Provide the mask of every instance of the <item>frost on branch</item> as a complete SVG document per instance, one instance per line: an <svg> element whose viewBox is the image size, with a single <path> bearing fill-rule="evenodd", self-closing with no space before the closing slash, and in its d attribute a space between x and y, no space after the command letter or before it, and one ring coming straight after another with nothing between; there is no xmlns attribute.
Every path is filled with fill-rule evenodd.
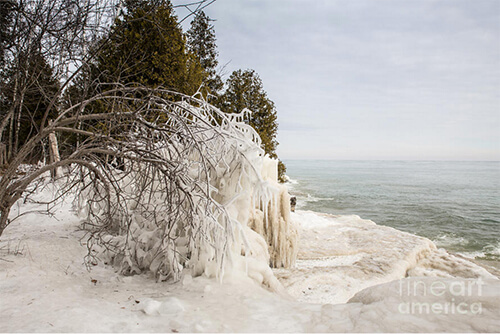
<svg viewBox="0 0 500 334"><path fill-rule="evenodd" d="M108 256L127 275L149 270L154 272L159 280L171 278L178 279L183 268L190 268L194 275L203 274L220 278L228 271L245 270L251 278L271 286L276 283L269 266L293 266L296 257L298 234L289 217L289 196L285 188L276 182L277 162L265 156L260 146L260 138L252 128L243 122L243 114L229 116L200 99L163 91L155 91L137 101L124 104L120 112L105 125L109 136L89 136L82 144L85 150L94 147L95 141L101 141L93 154L97 157L94 163L77 165L78 172L71 173L81 186L79 206L86 218L85 227L92 233L88 245L90 251L89 261L95 261L97 257ZM102 140L107 144L104 150Z"/></svg>

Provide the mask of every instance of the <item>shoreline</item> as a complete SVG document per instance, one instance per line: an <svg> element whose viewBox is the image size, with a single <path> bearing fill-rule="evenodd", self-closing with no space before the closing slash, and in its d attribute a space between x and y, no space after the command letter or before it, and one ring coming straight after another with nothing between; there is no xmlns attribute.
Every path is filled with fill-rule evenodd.
<svg viewBox="0 0 500 334"><path fill-rule="evenodd" d="M398 280L408 286L431 285L438 281L449 287L457 283L467 284L474 279L437 277L406 277L407 270L416 262L429 256L433 248L428 240L353 216L337 216L333 222L328 217L305 212L292 215L294 221L302 217L300 224L309 227L299 242L302 257L319 253L320 259L300 260L296 272L288 272L289 278L299 285L297 292L303 297L302 287L310 297L320 296L333 297L344 302L292 299L270 291L250 277L238 275L226 275L223 284L204 275L192 276L187 271L180 282L157 282L148 274L125 276L117 273L114 267L100 263L89 272L82 262L87 249L80 242L83 234L78 229L80 221L70 209L70 202L56 211L57 219L47 217L42 220L27 215L16 221L9 227L0 246L9 247L9 240L22 240L23 254L8 253L2 256L8 261L0 261L0 290L2 294L0 332L24 331L63 332L302 332L494 332L499 319L500 281L496 279L485 280L484 295L464 298L467 303L482 303L483 309L481 315L402 313L399 306L407 302L450 304L455 297L448 295L433 299L419 292L409 297L401 294ZM472 274L472 266L464 266L460 261L453 264ZM315 286L306 285L314 280ZM341 273L332 277L332 272Z"/></svg>
<svg viewBox="0 0 500 334"><path fill-rule="evenodd" d="M443 249L450 254L454 256L473 263L477 265L482 267L493 275L500 279L500 260L479 259L473 258L463 255L459 252L450 250L443 246L438 246L435 241L429 238L430 237L421 236L413 232L409 232L400 230L396 227L381 224L379 225L378 222L374 222L377 226L385 226L402 232L411 234L417 237L425 238L431 241L436 247L436 248ZM311 210L307 209L302 206L302 207L297 208L297 211L310 211L322 216L334 218L344 216L344 214L335 214L316 211ZM294 185L296 181L287 181L287 186L289 193L292 189L289 187ZM289 196L297 197L293 192ZM359 218L364 219L360 215Z"/></svg>
<svg viewBox="0 0 500 334"><path fill-rule="evenodd" d="M428 238L420 236L416 234L408 232L402 231L394 227L387 226L401 232L408 233L413 235L417 237L425 238L429 240L439 249L443 249L450 254L454 256L473 263L477 265L482 267L493 275L500 279L500 261L479 259L471 258L455 252L449 250L444 247L437 246L434 241ZM315 212L316 214L334 218L339 217L342 215L336 215L325 213ZM385 226L387 225L378 225L375 221L374 223L378 226Z"/></svg>
<svg viewBox="0 0 500 334"><path fill-rule="evenodd" d="M469 162L461 164L442 162L420 163L416 161L401 162L391 160L376 162L366 160L356 161L327 160L323 161L291 160L286 168L290 180L287 184L290 194L297 197L297 209L329 213L334 215L355 214L377 223L428 238L439 247L489 268L500 269L500 257L499 210L496 192L499 174L498 165L487 165L481 162Z"/></svg>
<svg viewBox="0 0 500 334"><path fill-rule="evenodd" d="M450 252L450 254L452 254L457 257L462 258L475 264L482 267L492 274L500 279L500 261L490 260L483 260L473 259L463 256L462 255Z"/></svg>
<svg viewBox="0 0 500 334"><path fill-rule="evenodd" d="M409 232L402 231L394 227L389 226L385 225L379 225L375 222L373 222L379 226L386 226L394 229L398 231L411 234L417 237L425 238L432 242L438 249L443 249L449 254L462 259L470 262L482 267L493 275L500 279L500 261L492 260L479 259L471 258L455 252L449 250L444 247L436 245L434 241L428 238ZM335 215L326 213L322 213L316 212L316 213L321 215L330 216L334 218L342 215Z"/></svg>
<svg viewBox="0 0 500 334"><path fill-rule="evenodd" d="M366 289L407 278L416 279L425 277L438 279L443 278L460 280L465 279L500 279L500 271L489 265L480 263L438 247L429 239L367 220L355 215L335 215L318 212L297 210L292 216L292 220L299 226L300 244L296 267L288 269L274 269L275 276L279 279L289 294L301 302L329 304L345 304L356 294Z"/></svg>

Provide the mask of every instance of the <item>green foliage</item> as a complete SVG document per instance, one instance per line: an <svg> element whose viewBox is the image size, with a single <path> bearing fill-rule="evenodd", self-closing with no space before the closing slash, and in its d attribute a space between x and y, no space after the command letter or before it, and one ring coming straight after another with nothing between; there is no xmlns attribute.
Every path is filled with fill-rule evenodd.
<svg viewBox="0 0 500 334"><path fill-rule="evenodd" d="M277 119L277 113L275 107L274 102L267 97L267 93L264 91L262 81L258 75L254 70L237 70L232 73L226 83L227 87L226 91L222 94L218 103L219 108L224 111L230 113L239 113L246 108L252 112L245 121L253 127L260 136L262 141L262 147L266 153L272 158L277 158L276 149L278 143L276 139L278 126ZM284 181L283 177L286 169L282 161L278 171L278 177L280 181Z"/></svg>
<svg viewBox="0 0 500 334"><path fill-rule="evenodd" d="M267 94L264 90L262 81L258 75L254 70L237 70L232 73L226 83L227 88L222 96L220 108L224 111L230 113L239 113L246 108L252 112L245 121L254 128L260 136L262 140L262 145L265 153L274 158L276 158L275 152L277 144L276 137L278 124L277 123L277 116L274 104L267 96Z"/></svg>
<svg viewBox="0 0 500 334"><path fill-rule="evenodd" d="M108 39L104 41L99 53L97 64L97 69L100 76L100 81L109 83L116 82L124 84L137 84L153 88L161 87L185 93L189 95L195 93L204 79L204 74L200 65L185 51L185 41L170 1L127 1L125 10L115 22Z"/></svg>
<svg viewBox="0 0 500 334"><path fill-rule="evenodd" d="M218 63L217 59L218 55L216 40L215 28L210 22L210 18L201 10L195 17L191 23L191 28L186 32L188 50L196 57L206 74L206 84L211 94L217 94L222 89L223 85L221 78L217 75L216 70Z"/></svg>
<svg viewBox="0 0 500 334"><path fill-rule="evenodd" d="M206 77L205 73L197 58L186 50L186 44L185 37L179 25L170 1L164 0L125 0L125 7L115 21L109 34L93 47L93 51L97 53L96 61L88 64L81 72L74 85L67 90L64 103L71 105L96 94L116 87L116 84L131 86L144 87L155 89L160 87L190 95L195 94ZM101 102L92 102L86 106L84 110L78 112L89 113L113 112L109 105L105 105ZM63 150L70 152L72 147L78 143L78 136L73 134L66 134L63 143ZM110 127L105 124L92 124L105 131ZM151 120L160 117L160 121L166 119L166 114L154 115Z"/></svg>
<svg viewBox="0 0 500 334"><path fill-rule="evenodd" d="M143 0L126 0L125 8L116 20L108 37L99 44L97 61L81 74L88 81L104 83L118 83L128 85L139 85L153 88L162 87L190 95L195 94L203 82L209 90L202 92L216 96L216 104L221 110L231 113L238 113L247 108L253 112L246 121L255 129L262 139L262 148L271 158L277 158L276 149L278 143L276 139L278 125L275 106L264 91L262 81L256 72L251 70L233 72L227 82L227 90L220 95L223 85L221 79L216 73L218 51L217 51L215 29L208 16L203 12L198 13L193 20L189 31L183 35L170 2L166 0L147 1ZM78 84L68 90L67 96L70 102L80 98L93 90ZM86 112L106 111L97 102L88 106ZM282 182L285 169L284 164L280 162L279 177Z"/></svg>
<svg viewBox="0 0 500 334"><path fill-rule="evenodd" d="M281 183L285 183L286 181L285 177L286 173L286 167L284 163L280 160L278 162L278 181Z"/></svg>

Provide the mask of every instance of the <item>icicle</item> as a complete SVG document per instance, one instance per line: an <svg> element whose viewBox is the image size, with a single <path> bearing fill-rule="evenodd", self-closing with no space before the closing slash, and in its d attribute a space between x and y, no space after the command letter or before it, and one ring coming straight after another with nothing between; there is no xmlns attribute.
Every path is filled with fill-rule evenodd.
<svg viewBox="0 0 500 334"><path fill-rule="evenodd" d="M253 128L243 122L251 111L245 109L239 114L228 115L198 99L186 99L169 110L170 122L179 128L178 137L173 136L168 145L159 142L157 148L150 148L172 163L172 169L168 171L176 181L166 186L157 179L145 179L139 170L149 168L137 163L137 176L133 173L121 181L128 186L128 193L122 196L128 211L117 218L128 231L122 263L131 273L146 269L157 273L159 279L178 278L183 267L191 268L193 276L203 274L222 280L224 275L240 266L250 276L261 277L269 286L273 286L269 265L290 267L294 264L297 253L297 229L290 219L289 197L285 187L277 184L277 161L265 156L260 146L261 140ZM177 197L178 207L172 207L167 198ZM213 127L214 120L219 120L220 127ZM135 196L143 190L144 197ZM102 204L95 202L91 205ZM93 211L102 209L97 207Z"/></svg>

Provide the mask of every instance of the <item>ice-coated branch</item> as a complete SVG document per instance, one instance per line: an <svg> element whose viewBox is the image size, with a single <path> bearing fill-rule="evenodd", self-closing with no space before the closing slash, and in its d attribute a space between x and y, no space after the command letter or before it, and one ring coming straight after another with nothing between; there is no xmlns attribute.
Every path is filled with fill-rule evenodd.
<svg viewBox="0 0 500 334"><path fill-rule="evenodd" d="M259 137L253 129L242 122L242 115L229 116L201 99L166 90L121 86L61 111L60 116L29 141L20 151L25 156L52 132L58 135L77 134L80 139L74 152L58 161L38 168L20 178L13 172L17 168L11 165L1 179L0 198L3 203L14 203L26 190L32 182L50 170L63 167L66 171L65 183L60 191L76 191L79 210L85 219L84 229L89 232L87 262L92 263L105 256L125 274L139 273L146 270L154 273L159 280L177 279L184 268L190 268L194 275L204 274L221 278L224 272L236 266L242 255L258 257L268 269L262 279L270 285L272 273L267 265L292 266L296 255L296 232L290 221L287 193L265 175L266 168L276 168L273 164L267 165ZM264 238L261 242L249 242L250 227ZM96 102L108 112L94 113L87 107ZM9 224L3 211L1 231ZM23 162L23 156L17 156L14 162Z"/></svg>

